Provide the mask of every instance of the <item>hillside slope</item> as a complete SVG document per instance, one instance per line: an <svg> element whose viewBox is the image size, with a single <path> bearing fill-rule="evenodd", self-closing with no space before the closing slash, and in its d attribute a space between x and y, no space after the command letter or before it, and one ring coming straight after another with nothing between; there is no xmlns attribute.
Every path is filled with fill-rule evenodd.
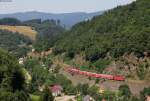
<svg viewBox="0 0 150 101"><path fill-rule="evenodd" d="M30 97L29 96L29 92L26 90L27 86L25 83L25 78L22 68L24 67L21 67L18 63L16 58L9 53L5 51L0 49L0 87L1 85L0 93L1 91L0 96L0 100L3 101L31 101Z"/></svg>
<svg viewBox="0 0 150 101"><path fill-rule="evenodd" d="M148 51L150 48L150 35L149 37L150 29L150 22L149 24L150 16L150 10L149 6L150 4L149 0L138 0L130 5L118 7L112 10L106 12L101 16L94 17L91 21L82 22L73 27L72 30L65 34L56 45L55 50L61 52L67 52L71 54L74 54L79 53L82 51L84 51L88 60L94 61L100 58L101 58L105 57L108 52L109 52L111 56L118 57L122 55L127 52L128 53L134 52L141 55L144 51Z"/></svg>
<svg viewBox="0 0 150 101"><path fill-rule="evenodd" d="M54 53L57 54L65 53L65 56L71 58L75 59L75 56L78 54L82 55L83 58L89 62L90 62L87 67L85 66L86 69L90 69L92 70L95 68L96 71L100 72L104 72L105 68L109 66L112 67L110 63L114 62L114 66L112 66L116 69L115 73L120 74L127 76L132 76L130 75L131 73L134 79L137 74L140 79L144 79L149 72L150 62L149 63L150 43L150 22L149 24L150 18L150 10L149 6L150 4L149 0L137 0L137 1L125 6L121 6L106 12L103 15L95 17L90 21L88 21L82 22L76 25L69 31L62 36L61 36L60 40L56 42L54 49ZM89 68L89 67L93 67L94 68ZM129 60L131 57L131 61ZM136 62L133 61L135 60ZM132 72L134 71L135 73Z"/></svg>
<svg viewBox="0 0 150 101"><path fill-rule="evenodd" d="M34 29L33 31L32 28L28 26L14 26L4 25L0 25L0 29L3 30L7 30L13 32L17 32L24 35L24 36L28 36L30 39L35 40L37 33Z"/></svg>
<svg viewBox="0 0 150 101"><path fill-rule="evenodd" d="M29 38L21 34L15 33L8 31L0 30L0 48L8 50L8 51L13 53L15 55L19 57L21 57L25 55L29 49L28 44L29 46L32 42Z"/></svg>

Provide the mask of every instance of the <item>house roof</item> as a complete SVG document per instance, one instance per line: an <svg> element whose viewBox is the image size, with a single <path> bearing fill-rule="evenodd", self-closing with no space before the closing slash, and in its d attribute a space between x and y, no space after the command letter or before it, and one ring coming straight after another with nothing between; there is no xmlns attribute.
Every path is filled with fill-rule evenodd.
<svg viewBox="0 0 150 101"><path fill-rule="evenodd" d="M50 88L51 92L55 92L62 91L63 90L61 86L59 85L54 85Z"/></svg>
<svg viewBox="0 0 150 101"><path fill-rule="evenodd" d="M90 95L86 95L83 99L83 101L88 101L92 98L91 97Z"/></svg>

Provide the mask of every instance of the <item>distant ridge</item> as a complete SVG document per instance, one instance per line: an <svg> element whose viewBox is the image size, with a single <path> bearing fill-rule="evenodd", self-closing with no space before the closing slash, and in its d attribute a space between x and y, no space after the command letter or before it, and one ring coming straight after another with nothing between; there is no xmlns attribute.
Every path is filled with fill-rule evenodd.
<svg viewBox="0 0 150 101"><path fill-rule="evenodd" d="M0 14L0 18L11 17L16 18L22 21L24 21L34 19L39 19L39 18L43 20L49 19L53 19L58 20L58 18L61 22L61 24L67 26L65 27L70 27L77 23L85 20L86 19L90 19L94 16L100 15L102 14L101 10L100 12L88 13L81 12L69 13L62 13L60 14L48 13L33 11L29 12L23 12L8 14Z"/></svg>

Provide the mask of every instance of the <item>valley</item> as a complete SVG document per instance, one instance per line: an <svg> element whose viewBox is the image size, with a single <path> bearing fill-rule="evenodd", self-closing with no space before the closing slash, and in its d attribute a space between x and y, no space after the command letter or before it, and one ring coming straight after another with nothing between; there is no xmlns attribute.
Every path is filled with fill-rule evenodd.
<svg viewBox="0 0 150 101"><path fill-rule="evenodd" d="M0 19L0 101L149 101L150 95L150 29L150 11L149 7L150 3L148 0L136 0L129 4L115 7L115 8L107 10L101 14L97 13L81 14L77 22L73 14L69 15L67 26L63 25L60 20L55 17L52 19L49 14L41 16L42 13L36 12L18 13L22 19L23 18L27 20L21 20L16 17L12 18L8 17ZM62 18L67 15L69 14L64 14ZM25 16L28 13L30 16ZM30 17L31 16L35 19L31 19ZM88 19L84 19L88 17Z"/></svg>

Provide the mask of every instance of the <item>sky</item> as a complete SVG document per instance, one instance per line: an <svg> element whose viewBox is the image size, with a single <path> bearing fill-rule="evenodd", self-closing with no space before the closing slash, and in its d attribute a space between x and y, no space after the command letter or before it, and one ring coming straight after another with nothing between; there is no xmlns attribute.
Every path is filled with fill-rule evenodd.
<svg viewBox="0 0 150 101"><path fill-rule="evenodd" d="M116 7L116 6L128 4L136 0L0 0L0 13L3 14L19 12L36 11L42 12L55 13L63 13L80 12L85 12L89 13L91 12L102 11ZM5 2L8 1L10 2Z"/></svg>

